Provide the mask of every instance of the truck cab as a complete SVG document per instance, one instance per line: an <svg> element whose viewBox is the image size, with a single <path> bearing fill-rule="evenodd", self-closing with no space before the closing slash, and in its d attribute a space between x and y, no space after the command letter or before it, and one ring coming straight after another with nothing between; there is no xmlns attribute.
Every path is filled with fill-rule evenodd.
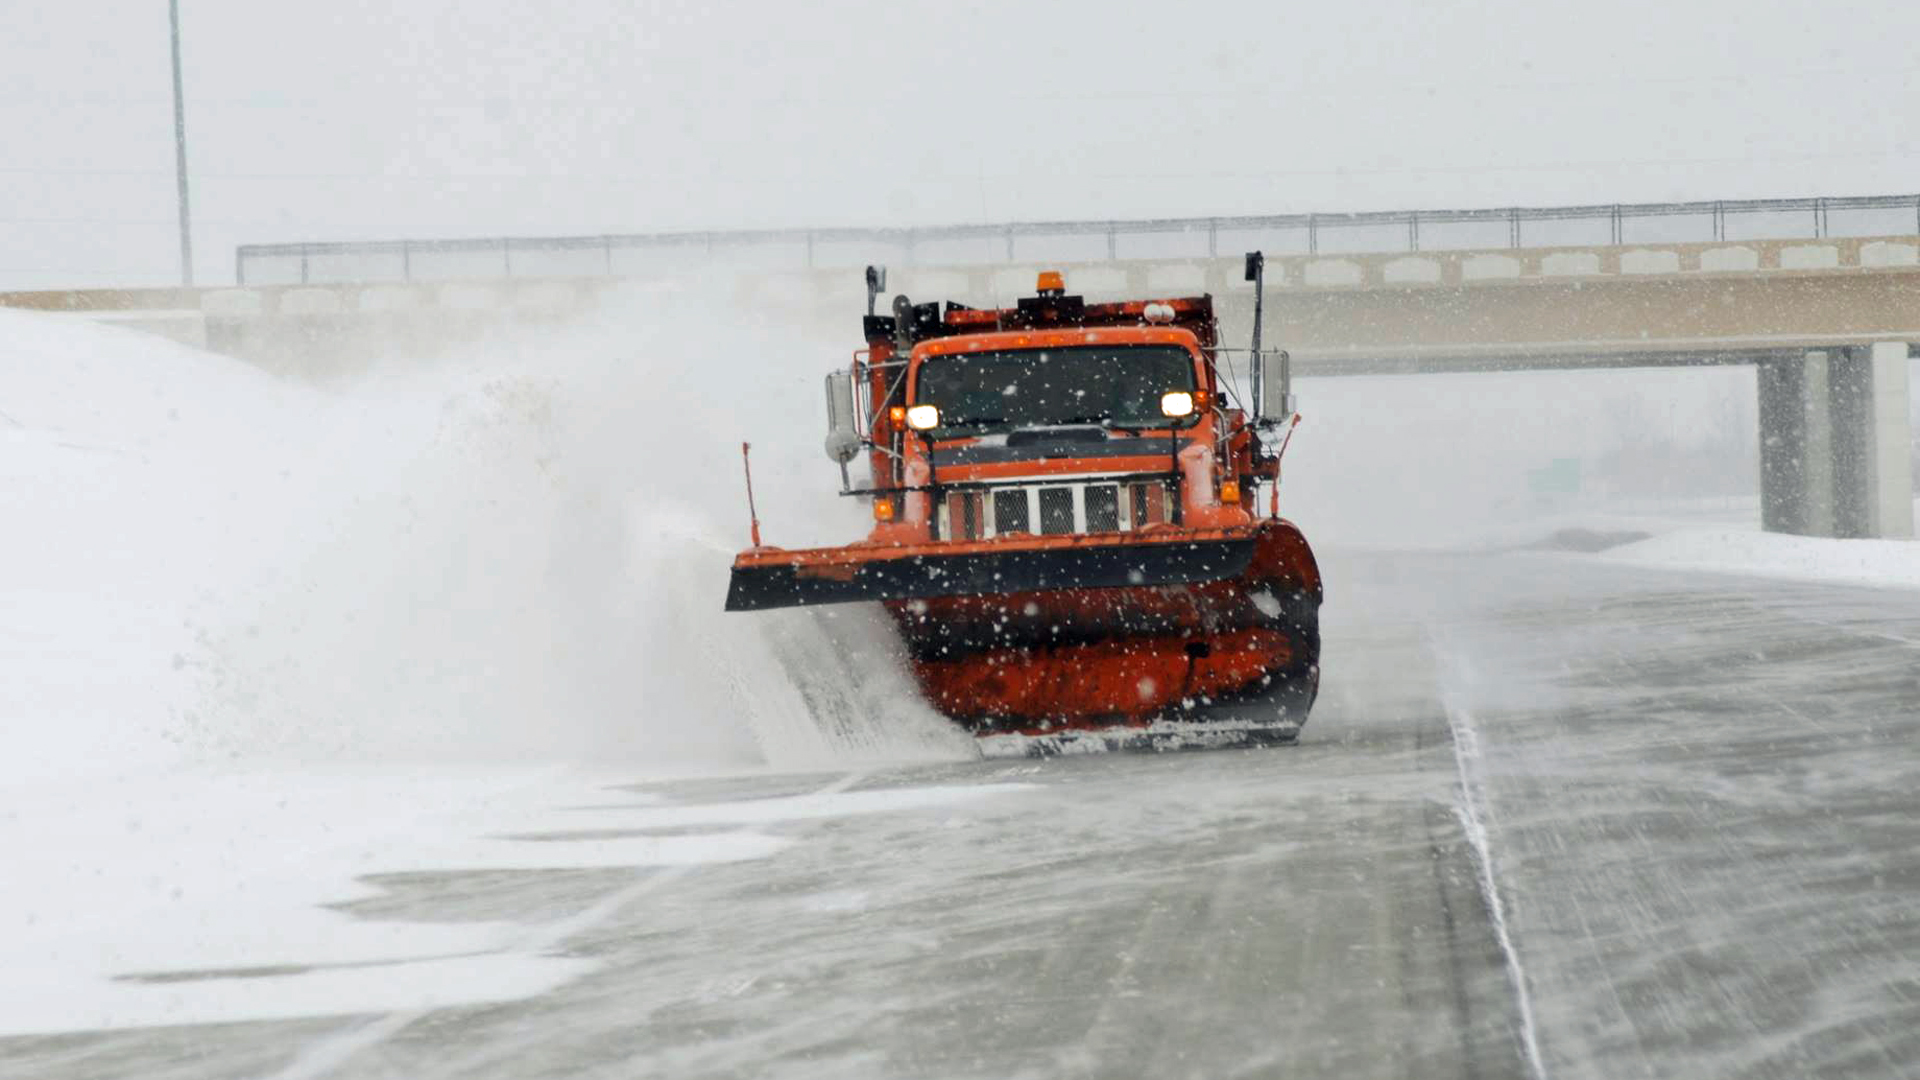
<svg viewBox="0 0 1920 1080"><path fill-rule="evenodd" d="M1277 465L1245 413L1223 391L1211 297L1091 305L1065 293L1059 274L1042 274L1036 295L1001 311L896 303L895 318L868 318L869 349L856 359L849 386L861 386L872 428L859 442L869 447L873 482L859 493L872 499L875 543L976 542L1006 538L1129 533L1166 528L1228 528L1252 524L1249 502L1257 484L1277 477Z"/></svg>

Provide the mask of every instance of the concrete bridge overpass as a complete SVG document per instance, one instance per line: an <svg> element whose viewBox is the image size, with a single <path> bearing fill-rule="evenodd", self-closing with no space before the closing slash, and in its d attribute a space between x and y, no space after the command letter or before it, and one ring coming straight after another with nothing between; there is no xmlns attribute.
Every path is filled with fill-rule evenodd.
<svg viewBox="0 0 1920 1080"><path fill-rule="evenodd" d="M1231 341L1251 320L1251 293L1240 277L1239 240L1276 239L1305 249L1268 257L1267 339L1291 349L1301 376L1748 364L1759 370L1763 524L1776 531L1833 536L1913 536L1908 360L1920 338L1920 197L1814 201L1802 235L1755 239L1737 223L1782 204L1677 204L1638 215L1620 207L1552 210L1345 216L1337 227L1314 218L1196 219L1177 231L1164 224L1089 223L1080 234L1054 226L994 227L984 235L905 237L883 229L862 235L924 256L940 242L974 246L974 260L893 266L893 292L984 305L1028 291L1041 267L1066 270L1070 287L1089 296L1215 294ZM6 294L0 303L122 320L311 379L377 350L429 350L491 331L505 321L562 319L617 298L633 281L660 274L617 261L612 238L560 238L550 241L395 242L241 249L239 288ZM799 265L741 273L742 300L777 293L822 310L853 311L864 303L858 268L822 265L821 251L852 238L810 232ZM1091 241L1087 259L1017 259L1029 233ZM1519 246L1524 239L1595 220L1607 226L1599 244ZM1673 227L1680 218L1705 222L1706 239L1634 242L1643 218ZM1504 246L1432 250L1436 235L1473 235L1497 225ZM742 234L708 250L787 250L789 234ZM1856 220L1901 227L1884 235L1832 236L1834 214L1870 214ZM1396 238L1392 251L1341 251L1360 228ZM1157 237L1208 249L1188 254L1143 255L1144 238ZM650 248L693 245L682 233Z"/></svg>

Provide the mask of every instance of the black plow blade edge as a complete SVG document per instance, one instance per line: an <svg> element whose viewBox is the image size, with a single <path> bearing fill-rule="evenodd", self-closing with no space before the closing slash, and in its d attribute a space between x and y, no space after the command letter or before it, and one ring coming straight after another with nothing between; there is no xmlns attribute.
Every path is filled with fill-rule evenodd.
<svg viewBox="0 0 1920 1080"><path fill-rule="evenodd" d="M779 563L734 568L725 607L729 612L853 602L1068 589L1189 584L1231 578L1244 572L1253 558L1252 537L1221 540L1074 546L1001 552L979 552L873 559L868 561L825 566Z"/></svg>

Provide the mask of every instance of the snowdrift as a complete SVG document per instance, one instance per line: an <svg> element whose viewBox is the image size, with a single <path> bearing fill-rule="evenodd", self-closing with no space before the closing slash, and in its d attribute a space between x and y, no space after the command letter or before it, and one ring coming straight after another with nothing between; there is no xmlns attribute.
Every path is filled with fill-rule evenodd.
<svg viewBox="0 0 1920 1080"><path fill-rule="evenodd" d="M1653 567L1740 574L1774 578L1913 589L1920 589L1920 542L1909 540L1833 539L1801 537L1744 530L1699 528L1682 530L1613 549L1602 556L1612 560Z"/></svg>
<svg viewBox="0 0 1920 1080"><path fill-rule="evenodd" d="M745 534L738 479L738 438L752 432L768 443L758 463L772 540L799 541L798 524L855 529L860 509L788 474L817 457L815 417L792 405L815 397L817 373L836 353L701 307L694 291L638 294L574 329L519 335L436 364L396 357L364 382L328 393L278 382L243 364L119 329L0 311L0 491L8 527L1 536L0 711L15 745L0 782L204 758L413 761L625 760L637 768L802 767L857 758L951 753L947 734L904 688L885 638L858 612L733 622L719 612L729 554Z"/></svg>

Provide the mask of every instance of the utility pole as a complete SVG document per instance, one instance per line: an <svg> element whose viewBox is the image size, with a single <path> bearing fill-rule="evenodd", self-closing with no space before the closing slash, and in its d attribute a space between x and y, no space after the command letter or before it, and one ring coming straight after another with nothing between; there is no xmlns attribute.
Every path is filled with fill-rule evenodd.
<svg viewBox="0 0 1920 1080"><path fill-rule="evenodd" d="M171 38L174 118L181 269L182 285L192 287L193 275L187 158L179 26L179 0L169 0L169 11Z"/></svg>

